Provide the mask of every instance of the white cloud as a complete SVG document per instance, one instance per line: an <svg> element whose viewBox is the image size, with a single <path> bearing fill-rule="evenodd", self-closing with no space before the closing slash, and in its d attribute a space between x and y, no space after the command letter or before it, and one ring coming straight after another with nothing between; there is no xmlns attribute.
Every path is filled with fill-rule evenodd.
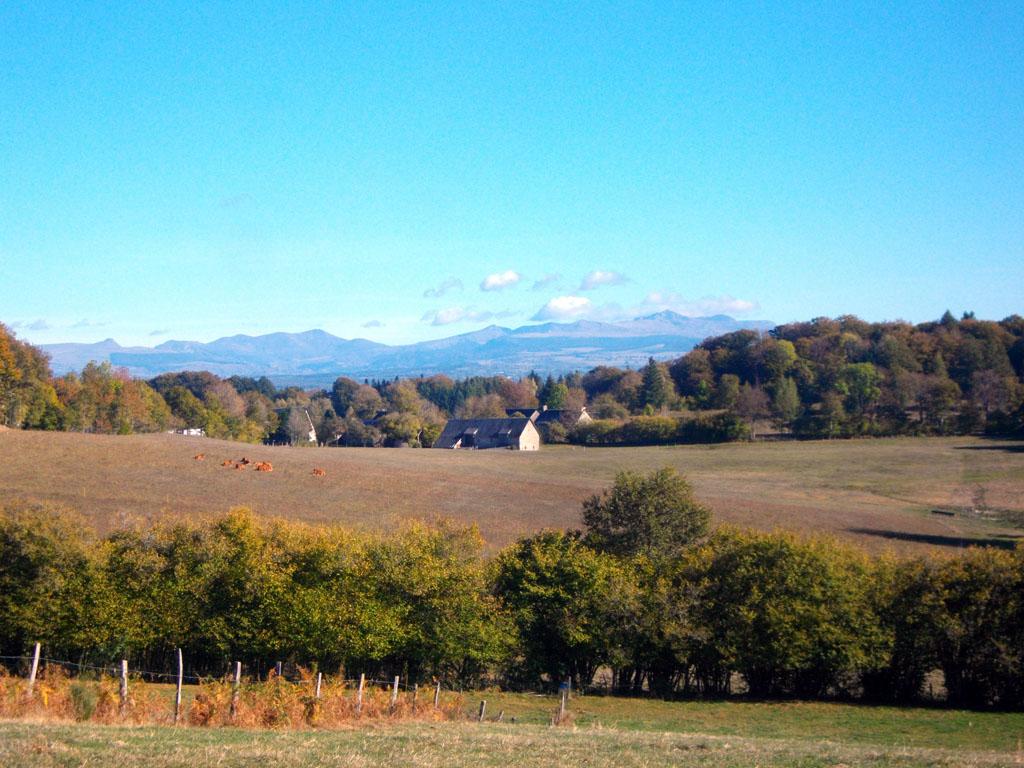
<svg viewBox="0 0 1024 768"><path fill-rule="evenodd" d="M37 331L42 331L49 330L53 327L44 319L40 318L25 326L28 330Z"/></svg>
<svg viewBox="0 0 1024 768"><path fill-rule="evenodd" d="M158 329L151 331L148 335L152 337L163 336L170 334L170 329Z"/></svg>
<svg viewBox="0 0 1024 768"><path fill-rule="evenodd" d="M381 328L385 325L382 321L374 319L363 323L361 326L363 328Z"/></svg>
<svg viewBox="0 0 1024 768"><path fill-rule="evenodd" d="M561 320L580 317L589 313L593 306L591 301L585 297L569 295L554 298L549 301L533 316L533 320Z"/></svg>
<svg viewBox="0 0 1024 768"><path fill-rule="evenodd" d="M483 291L498 291L515 285L522 280L522 275L514 270L507 270L505 271L488 275L481 283L479 288Z"/></svg>
<svg viewBox="0 0 1024 768"><path fill-rule="evenodd" d="M461 280L456 277L449 277L441 282L436 288L430 288L424 291L423 298L438 298L442 297L449 292L453 290L462 290L464 286Z"/></svg>
<svg viewBox="0 0 1024 768"><path fill-rule="evenodd" d="M680 293L656 291L648 294L643 303L643 307L648 311L652 309L661 310L668 309L687 316L697 317L721 314L734 315L745 315L760 310L759 304L755 301L736 298L729 295L713 296L707 296L694 300L685 299Z"/></svg>
<svg viewBox="0 0 1024 768"><path fill-rule="evenodd" d="M603 286L610 286L619 285L628 282L628 278L623 274L613 271L594 270L587 274L583 279L580 286L580 290L591 290Z"/></svg>
<svg viewBox="0 0 1024 768"><path fill-rule="evenodd" d="M562 275L558 273L550 273L542 276L533 283L531 290L536 291L541 290L553 284L562 279Z"/></svg>
<svg viewBox="0 0 1024 768"><path fill-rule="evenodd" d="M495 317L495 313L488 311L480 311L470 308L456 306L425 313L421 320L435 326L440 326L463 322L481 322L489 320Z"/></svg>
<svg viewBox="0 0 1024 768"><path fill-rule="evenodd" d="M71 325L70 328L77 329L95 327L103 327L110 324L107 322L93 321L83 318Z"/></svg>

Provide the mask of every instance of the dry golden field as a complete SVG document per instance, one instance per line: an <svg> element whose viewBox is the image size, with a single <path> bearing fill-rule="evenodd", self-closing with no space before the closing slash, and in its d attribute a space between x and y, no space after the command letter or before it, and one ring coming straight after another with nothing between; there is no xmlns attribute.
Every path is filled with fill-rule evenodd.
<svg viewBox="0 0 1024 768"><path fill-rule="evenodd" d="M124 519L146 520L165 515L196 516L244 504L265 515L387 529L404 518L441 516L477 523L491 548L540 528L578 526L581 499L609 485L618 469L651 470L668 464L686 476L720 522L760 528L830 533L874 549L953 548L982 541L1011 546L1024 524L1024 444L971 438L933 438L598 449L546 446L537 453L269 447L169 435L108 436L7 430L0 433L0 498L56 502L83 512L102 532ZM220 466L223 460L271 461L273 473ZM324 468L326 476L312 476L313 467ZM955 515L934 514L937 508Z"/></svg>

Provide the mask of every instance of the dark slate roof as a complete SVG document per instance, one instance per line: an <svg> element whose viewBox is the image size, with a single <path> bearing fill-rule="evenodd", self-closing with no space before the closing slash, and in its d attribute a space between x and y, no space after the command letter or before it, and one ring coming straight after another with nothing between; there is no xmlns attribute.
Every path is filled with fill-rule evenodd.
<svg viewBox="0 0 1024 768"><path fill-rule="evenodd" d="M574 422L579 420L586 409L549 409L540 411L535 421L537 424L546 423L567 421Z"/></svg>
<svg viewBox="0 0 1024 768"><path fill-rule="evenodd" d="M504 410L509 418L517 418L524 417L529 419L534 422L540 412L539 408L531 407L522 407L520 408L508 408Z"/></svg>
<svg viewBox="0 0 1024 768"><path fill-rule="evenodd" d="M436 448L453 448L462 440L462 447L471 447L479 449L500 448L516 445L523 432L532 425L529 419L523 418L491 419L453 419L448 421L442 433L432 446Z"/></svg>

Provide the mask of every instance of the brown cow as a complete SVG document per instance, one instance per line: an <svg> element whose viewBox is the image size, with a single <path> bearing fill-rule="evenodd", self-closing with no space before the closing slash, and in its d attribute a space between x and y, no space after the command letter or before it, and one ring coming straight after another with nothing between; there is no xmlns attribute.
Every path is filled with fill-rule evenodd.
<svg viewBox="0 0 1024 768"><path fill-rule="evenodd" d="M229 458L221 462L221 467L229 467L233 465L233 463Z"/></svg>
<svg viewBox="0 0 1024 768"><path fill-rule="evenodd" d="M251 463L252 463L248 458L244 457L238 462L243 465L247 465Z"/></svg>
<svg viewBox="0 0 1024 768"><path fill-rule="evenodd" d="M272 472L273 468L270 462L255 462L255 470L259 472Z"/></svg>
<svg viewBox="0 0 1024 768"><path fill-rule="evenodd" d="M205 459L205 455L204 453L200 453L193 456L194 460L199 461L204 461Z"/></svg>
<svg viewBox="0 0 1024 768"><path fill-rule="evenodd" d="M326 473L324 469L317 467L312 469L312 473L314 476L321 477L325 477Z"/></svg>
<svg viewBox="0 0 1024 768"><path fill-rule="evenodd" d="M235 463L234 465L234 469L237 470L242 470L246 467L243 465L239 463Z"/></svg>

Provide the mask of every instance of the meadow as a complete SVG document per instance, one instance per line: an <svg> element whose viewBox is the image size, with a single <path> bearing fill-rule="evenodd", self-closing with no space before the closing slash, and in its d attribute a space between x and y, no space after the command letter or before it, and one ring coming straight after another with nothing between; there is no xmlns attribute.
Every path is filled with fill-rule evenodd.
<svg viewBox="0 0 1024 768"><path fill-rule="evenodd" d="M653 766L822 766L1011 766L1024 762L1020 741L1024 728L1024 715L1016 714L798 703L678 703L587 697L574 699L575 720L571 726L555 727L546 724L555 703L550 697L487 694L489 711L505 710L505 722L377 722L357 728L291 731L220 728L96 725L87 723L0 721L0 763L11 768L93 764L146 765L160 768L215 764L226 767L265 764L300 767L325 765L362 766L396 764L415 766ZM467 700L467 715L477 702Z"/></svg>
<svg viewBox="0 0 1024 768"><path fill-rule="evenodd" d="M195 517L246 504L259 513L313 522L380 529L391 529L403 518L447 517L477 524L492 550L543 527L578 527L582 499L610 485L617 470L674 467L693 484L697 497L712 508L715 521L766 530L783 529L832 534L874 550L951 549L980 542L1012 547L1024 518L1024 443L965 437L782 442L635 448L588 448L550 445L535 453L386 449L270 447L162 434L119 436L7 430L0 433L0 491L5 497L55 502L83 512L102 533L124 520L147 520L169 515ZM274 471L266 474L220 466L223 460L271 461ZM314 466L326 470L323 477L312 476Z"/></svg>

